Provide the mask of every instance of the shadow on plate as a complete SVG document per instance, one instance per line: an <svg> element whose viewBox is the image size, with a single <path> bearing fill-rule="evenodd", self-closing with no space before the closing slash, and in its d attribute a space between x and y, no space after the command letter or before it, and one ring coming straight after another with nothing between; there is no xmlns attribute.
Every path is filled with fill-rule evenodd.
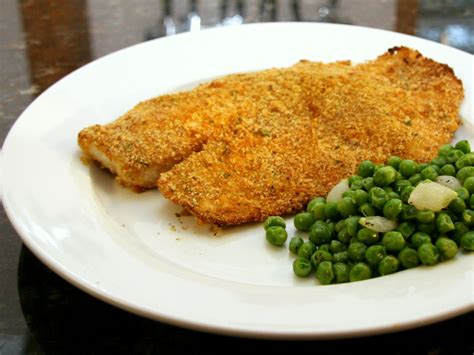
<svg viewBox="0 0 474 355"><path fill-rule="evenodd" d="M117 221L122 219L116 216L119 207L126 208L128 216L133 215L131 219L135 221L141 221L147 223L155 221L159 218L167 222L176 229L181 232L191 233L196 237L210 238L235 235L245 233L245 231L262 227L260 222L248 223L238 226L229 226L218 228L214 228L208 224L202 224L198 223L195 217L184 211L182 207L167 200L162 196L158 190L154 189L138 193L122 186L116 181L115 176L105 169L101 168L96 164L90 164L89 169L89 173L93 187L98 201L111 217L116 217ZM151 214L146 212L151 210ZM109 208L111 205L113 209Z"/></svg>
<svg viewBox="0 0 474 355"><path fill-rule="evenodd" d="M62 279L47 268L24 246L21 252L18 271L18 289L23 313L32 335L46 354L81 353L114 354L118 353L131 354L202 354L257 353L286 354L291 353L346 354L358 349L365 351L372 349L385 349L384 354L416 353L421 354L473 354L474 344L471 334L474 318L472 314L468 314L430 326L403 332L370 337L324 341L272 341L236 338L192 331L164 324L133 315L102 302L79 290Z"/></svg>

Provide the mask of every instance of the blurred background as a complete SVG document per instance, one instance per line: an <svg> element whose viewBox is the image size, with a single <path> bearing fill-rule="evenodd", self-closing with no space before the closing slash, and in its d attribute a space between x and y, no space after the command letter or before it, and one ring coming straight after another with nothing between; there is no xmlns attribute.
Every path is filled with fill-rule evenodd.
<svg viewBox="0 0 474 355"><path fill-rule="evenodd" d="M246 23L281 21L307 21L350 24L384 29L413 35L449 45L474 54L474 0L200 0L0 0L0 144L2 144L12 124L33 99L59 79L88 62L124 47L152 39L188 31L199 31L218 26L236 26ZM307 343L280 343L270 348L268 343L206 335L142 319L102 303L71 286L43 266L22 244L1 207L0 212L0 354L87 353L201 353L203 348L209 353L221 353L221 349L265 351L271 349L273 354L318 349L325 353L350 353L355 348L385 347L387 354L401 354L407 349L419 354L472 353L474 349L472 334L472 313L420 329L370 338L342 341L319 342L314 349Z"/></svg>
<svg viewBox="0 0 474 355"><path fill-rule="evenodd" d="M246 23L277 21L308 21L350 24L385 29L418 36L449 45L474 54L474 0L173 0L0 0L0 62L2 66L0 93L0 143L4 140L8 127L21 111L5 107L13 100L13 107L24 107L26 102L37 95L69 72L92 60L127 46L155 38L172 35L187 31L199 31L218 26L235 26ZM17 88L21 96L13 95L11 88Z"/></svg>

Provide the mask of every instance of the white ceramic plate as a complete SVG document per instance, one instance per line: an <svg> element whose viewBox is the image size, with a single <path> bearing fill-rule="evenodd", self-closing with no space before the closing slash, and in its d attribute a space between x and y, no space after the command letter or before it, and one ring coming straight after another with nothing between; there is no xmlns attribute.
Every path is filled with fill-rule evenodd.
<svg viewBox="0 0 474 355"><path fill-rule="evenodd" d="M358 283L318 287L314 278L302 280L293 276L291 268L292 258L286 248L274 248L265 242L261 224L252 224L226 230L215 236L208 226L197 226L191 217L175 217L180 208L163 199L157 191L135 194L117 185L108 173L82 165L75 137L81 128L93 124L111 121L141 100L193 85L197 82L227 74L290 65L303 58L322 61L372 59L392 46L405 45L418 49L427 56L451 66L464 83L466 98L462 107L462 115L469 120L473 119L472 56L458 50L420 39L384 31L339 25L278 23L218 29L195 34L186 34L140 44L105 57L81 68L52 86L25 110L12 129L5 143L2 166L3 180L3 203L13 224L28 247L49 267L76 286L105 301L143 316L189 328L234 335L273 338L328 338L363 335L400 330L444 319L471 310L473 303L473 256L464 254L432 268L424 267ZM465 128L460 128L456 139L470 137Z"/></svg>

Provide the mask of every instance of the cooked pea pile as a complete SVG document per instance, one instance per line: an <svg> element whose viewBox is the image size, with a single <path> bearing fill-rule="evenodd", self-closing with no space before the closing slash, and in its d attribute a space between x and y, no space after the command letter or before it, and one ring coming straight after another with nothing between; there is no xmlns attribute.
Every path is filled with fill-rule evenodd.
<svg viewBox="0 0 474 355"><path fill-rule="evenodd" d="M297 256L293 264L293 272L300 277L306 277L313 272L321 284L352 282L390 274L421 265L432 265L455 257L459 248L469 251L474 251L474 157L468 141L464 140L454 145L442 145L437 156L428 163L420 163L394 156L390 157L384 165L365 160L359 165L357 175L351 176L342 195L329 201L322 197L316 197L308 203L306 211L297 214L293 221L298 233L289 240L289 251ZM451 197L443 209L417 209L409 198L419 183L437 182L443 190L447 186ZM264 226L267 241L276 246L284 245L288 237L285 220L277 215L267 218Z"/></svg>

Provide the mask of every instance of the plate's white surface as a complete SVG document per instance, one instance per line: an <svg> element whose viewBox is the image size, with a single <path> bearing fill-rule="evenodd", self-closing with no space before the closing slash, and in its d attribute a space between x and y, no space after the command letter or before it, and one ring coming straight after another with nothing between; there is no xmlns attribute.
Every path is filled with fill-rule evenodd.
<svg viewBox="0 0 474 355"><path fill-rule="evenodd" d="M428 41L384 31L338 25L280 23L227 28L177 36L144 43L107 56L76 71L50 88L25 110L12 129L5 143L2 166L3 182L3 203L12 222L26 244L43 262L72 283L103 300L141 315L182 326L228 334L280 338L323 338L369 334L399 330L439 320L469 311L473 306L473 256L462 253L453 260L432 268L422 267L388 276L357 283L319 287L314 278L300 280L293 276L291 266L292 258L286 248L273 248L265 242L261 224L255 224L226 230L215 236L208 226L197 226L191 217L175 217L180 209L162 198L157 191L135 194L117 185L109 174L81 164L75 138L80 129L91 124L109 122L141 100L178 89L203 80L230 73L290 65L301 59L329 61L348 59L359 61L374 58L392 46L405 45L418 49L426 56L450 65L464 84L466 97L462 107L462 115L468 120L473 120L473 57L466 53ZM462 127L456 138L472 137L467 129Z"/></svg>

